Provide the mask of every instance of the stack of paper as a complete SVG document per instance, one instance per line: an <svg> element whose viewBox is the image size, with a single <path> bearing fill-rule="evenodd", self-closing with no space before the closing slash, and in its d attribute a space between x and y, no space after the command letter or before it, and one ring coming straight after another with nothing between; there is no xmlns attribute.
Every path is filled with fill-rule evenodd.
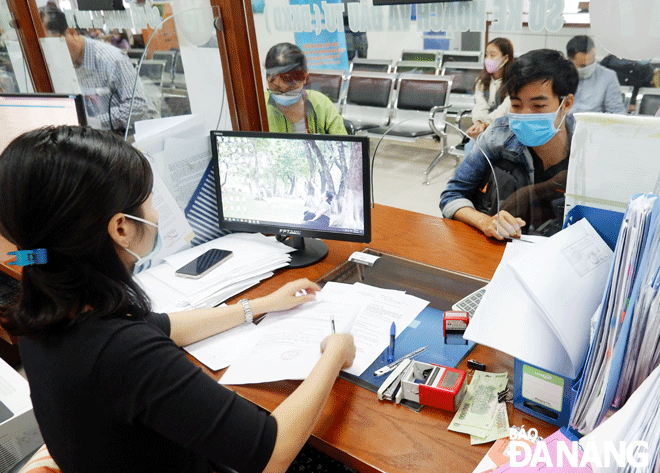
<svg viewBox="0 0 660 473"><path fill-rule="evenodd" d="M539 367L566 377L575 378L581 369L588 349L590 320L598 306L606 283L612 252L585 218L538 244L518 242L508 244L501 262L463 337L492 347Z"/></svg>
<svg viewBox="0 0 660 473"><path fill-rule="evenodd" d="M645 448L641 451L646 454L648 459L648 466L635 468L629 463L626 468L622 468L613 461L607 465L603 462L592 469L597 473L612 473L620 471L632 471L649 472L656 471L660 463L660 430L658 426L660 422L660 368L656 368L632 395L621 409L580 440L580 444L585 450L589 447L599 452L607 452L609 447L613 446L617 449L621 444L627 448L632 448L633 442L641 442Z"/></svg>
<svg viewBox="0 0 660 473"><path fill-rule="evenodd" d="M636 276L642 273L650 256L649 251L645 251L648 233L652 220L656 197L644 195L632 200L625 215L618 237L614 259L608 283L599 312L597 327L582 377L581 387L575 402L569 423L571 427L582 433L588 433L601 422L612 403L619 382L625 349L633 319L632 314L640 285L640 279ZM639 350L639 340L634 336L631 350ZM631 351L629 356L637 358L643 355L638 351Z"/></svg>
<svg viewBox="0 0 660 473"><path fill-rule="evenodd" d="M391 323L395 322L398 334L425 308L428 302L400 291L381 289L358 283L351 285L328 282L317 296L315 301L304 304L288 311L271 313L258 325L256 332L250 335L252 342L247 344L247 350L239 355L220 380L222 384L245 384L267 382L289 379L305 379L321 357L320 344L332 331L332 318L337 332L350 332L354 337L356 348L356 357L352 366L345 371L359 376L381 354L389 342ZM207 365L205 359L199 358L200 353L193 348L191 354Z"/></svg>
<svg viewBox="0 0 660 473"><path fill-rule="evenodd" d="M290 254L294 249L276 241L274 237L266 237L260 234L234 233L167 257L164 263L138 274L136 278L151 300L153 308L156 312L172 312L213 306L273 275L274 270L289 265ZM187 279L175 275L176 270L211 248L233 251L234 256L206 275L198 279Z"/></svg>

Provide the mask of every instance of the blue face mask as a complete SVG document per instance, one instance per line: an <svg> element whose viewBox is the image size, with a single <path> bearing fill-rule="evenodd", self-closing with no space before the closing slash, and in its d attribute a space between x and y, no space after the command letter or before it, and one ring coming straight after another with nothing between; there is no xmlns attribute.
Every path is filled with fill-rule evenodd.
<svg viewBox="0 0 660 473"><path fill-rule="evenodd" d="M271 97L279 104L283 106L290 106L296 103L301 98L302 94L302 86L299 90L295 90L283 93L282 94L271 92Z"/></svg>
<svg viewBox="0 0 660 473"><path fill-rule="evenodd" d="M128 218L145 223L154 227L157 229L157 234L153 249L148 255L141 257L126 247L125 250L137 259L134 267L133 274L137 274L144 269L148 269L151 265L151 261L158 253L162 247L162 238L160 234L158 225L144 219L127 214L123 214Z"/></svg>
<svg viewBox="0 0 660 473"><path fill-rule="evenodd" d="M509 126L519 140L523 145L531 147L543 145L549 141L561 128L565 115L556 129L554 123L563 104L563 99L558 109L556 112L538 114L534 113L528 114L523 114L509 113Z"/></svg>

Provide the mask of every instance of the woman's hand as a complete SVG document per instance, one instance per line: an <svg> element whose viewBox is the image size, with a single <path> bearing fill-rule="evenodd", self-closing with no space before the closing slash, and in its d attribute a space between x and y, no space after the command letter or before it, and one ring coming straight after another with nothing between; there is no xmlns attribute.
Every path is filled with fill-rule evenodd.
<svg viewBox="0 0 660 473"><path fill-rule="evenodd" d="M475 139L479 136L478 135L485 131L488 126L488 124L483 122L476 122L478 123L472 125L466 132L466 134L470 136L471 138Z"/></svg>
<svg viewBox="0 0 660 473"><path fill-rule="evenodd" d="M279 311L286 310L297 306L302 303L314 300L316 292L321 290L320 286L306 279L298 279L298 280L290 282L265 297L266 303L264 312Z"/></svg>
<svg viewBox="0 0 660 473"><path fill-rule="evenodd" d="M339 352L340 356L343 361L342 369L349 368L353 363L356 353L356 349L352 335L347 333L343 333L339 334L333 334L325 338L321 344L321 353Z"/></svg>
<svg viewBox="0 0 660 473"><path fill-rule="evenodd" d="M506 211L502 211L491 217L487 217L481 229L483 233L487 236L502 240L508 238L520 238L521 234L521 228L526 225L526 222L520 218L514 217Z"/></svg>

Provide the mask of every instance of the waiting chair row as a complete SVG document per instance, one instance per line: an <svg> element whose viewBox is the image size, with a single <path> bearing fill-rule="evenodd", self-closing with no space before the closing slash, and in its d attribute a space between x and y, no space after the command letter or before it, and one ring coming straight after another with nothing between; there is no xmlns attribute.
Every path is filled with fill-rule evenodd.
<svg viewBox="0 0 660 473"><path fill-rule="evenodd" d="M424 50L420 51L410 50L403 50L401 60L397 61L385 59L374 59L356 58L352 61L350 71L359 71L382 72L386 73L395 72L409 72L413 67L425 73L439 74L442 68L453 63L469 63L475 65L482 70L482 52L467 52L432 50Z"/></svg>

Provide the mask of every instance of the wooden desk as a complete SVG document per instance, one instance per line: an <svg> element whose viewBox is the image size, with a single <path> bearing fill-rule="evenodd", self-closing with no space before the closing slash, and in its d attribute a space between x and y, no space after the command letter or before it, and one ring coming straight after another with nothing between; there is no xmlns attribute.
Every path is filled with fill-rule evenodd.
<svg viewBox="0 0 660 473"><path fill-rule="evenodd" d="M472 472L492 444L471 447L469 436L446 430L454 414L431 408L424 408L419 414L389 402L379 402L375 394L342 379L338 379L311 442L314 446L362 472ZM243 297L253 298L265 295L289 281L304 277L315 281L346 260L355 251L368 247L436 266L488 279L492 277L504 250L504 244L488 238L472 228L462 223L384 206L376 206L373 210L372 242L368 244L327 241L330 253L322 262L306 268L281 270L273 277L230 301L234 302ZM270 411L279 405L301 382L284 381L275 383L232 387L241 395L258 405ZM485 346L477 346L468 357L486 363L490 372L507 372L513 380L513 358ZM509 404L509 420L512 425L536 427L540 435L547 436L557 428L516 410ZM19 276L13 266L5 266L6 258L0 257L1 270ZM224 371L212 372L188 356L214 379L219 379ZM9 243L0 241L1 255L14 249ZM460 367L467 370L464 362Z"/></svg>
<svg viewBox="0 0 660 473"><path fill-rule="evenodd" d="M310 443L361 472L472 472L493 443L471 447L469 436L446 430L454 414L431 408L424 408L419 414L390 402L379 402L375 394L339 378ZM372 243L364 244L328 241L329 253L325 260L311 267L280 271L275 276L230 301L234 302L243 297L253 298L265 295L289 281L302 277L316 280L343 262L355 251L368 247L436 266L491 279L504 251L504 244L496 242L462 223L383 206L377 206L373 211ZM284 381L275 383L231 387L241 395L258 405L270 411L279 405L301 382ZM477 346L468 357L486 363L490 372L507 372L513 380L513 358L485 346ZM511 425L536 427L540 435L547 436L558 428L515 410L509 403L509 420ZM224 371L212 372L202 367L211 377L219 379ZM467 370L465 362L459 367Z"/></svg>

